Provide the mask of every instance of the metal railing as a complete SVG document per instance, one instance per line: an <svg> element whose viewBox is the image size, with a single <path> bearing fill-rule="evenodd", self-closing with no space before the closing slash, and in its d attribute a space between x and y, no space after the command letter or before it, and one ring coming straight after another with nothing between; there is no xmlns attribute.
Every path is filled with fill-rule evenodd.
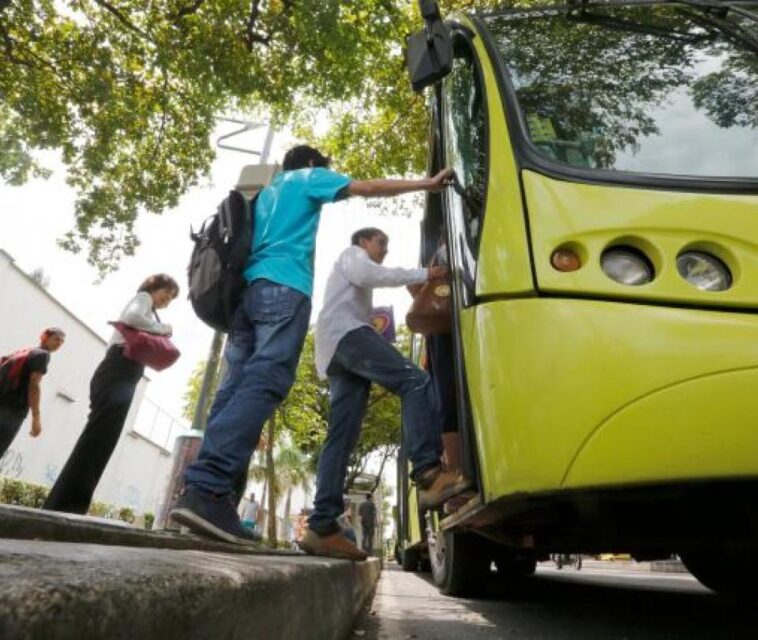
<svg viewBox="0 0 758 640"><path fill-rule="evenodd" d="M172 451L175 438L190 431L190 425L187 420L172 415L149 398L143 398L142 402L133 427L133 431L169 452Z"/></svg>

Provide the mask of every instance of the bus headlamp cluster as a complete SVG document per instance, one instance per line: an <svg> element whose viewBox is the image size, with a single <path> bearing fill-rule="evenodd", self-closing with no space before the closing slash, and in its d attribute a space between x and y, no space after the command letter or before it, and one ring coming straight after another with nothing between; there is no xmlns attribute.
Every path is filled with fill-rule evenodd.
<svg viewBox="0 0 758 640"><path fill-rule="evenodd" d="M676 265L679 275L691 285L702 291L717 292L728 290L733 284L734 277L729 267L724 261L707 250L695 249L687 249L677 256ZM601 255L600 266L607 277L620 284L630 286L640 286L652 282L657 274L652 260L648 257L647 252L626 243L607 248ZM556 249L551 255L550 262L555 271L570 272L579 270L587 257L581 259L576 245L567 244Z"/></svg>
<svg viewBox="0 0 758 640"><path fill-rule="evenodd" d="M613 280L621 284L635 286L647 284L653 280L655 273L651 263L644 254L634 248L619 246L607 249L601 256L601 266L606 275Z"/></svg>
<svg viewBox="0 0 758 640"><path fill-rule="evenodd" d="M695 287L704 291L723 291L730 288L732 281L732 276L727 266L719 259L708 253L700 251L686 251L677 257L677 270L682 277Z"/></svg>

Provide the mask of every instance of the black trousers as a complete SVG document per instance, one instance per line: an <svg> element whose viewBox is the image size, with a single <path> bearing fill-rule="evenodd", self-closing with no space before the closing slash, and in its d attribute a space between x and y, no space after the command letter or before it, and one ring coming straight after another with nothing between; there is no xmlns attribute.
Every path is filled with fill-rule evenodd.
<svg viewBox="0 0 758 640"><path fill-rule="evenodd" d="M28 413L28 407L11 404L5 404L0 400L0 458L2 458L18 433L22 424Z"/></svg>
<svg viewBox="0 0 758 640"><path fill-rule="evenodd" d="M44 509L82 514L87 512L97 485L119 439L139 381L144 371L144 366L123 356L123 347L111 346L92 377L90 384L90 411L87 423L64 467L43 506Z"/></svg>

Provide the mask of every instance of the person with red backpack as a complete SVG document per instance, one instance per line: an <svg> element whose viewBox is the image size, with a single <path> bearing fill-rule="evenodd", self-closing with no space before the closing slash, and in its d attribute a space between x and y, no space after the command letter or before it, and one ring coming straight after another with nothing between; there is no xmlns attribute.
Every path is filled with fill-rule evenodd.
<svg viewBox="0 0 758 640"><path fill-rule="evenodd" d="M57 351L65 342L65 332L56 326L43 330L38 347L21 349L0 358L0 458L4 455L20 429L31 408L32 418L30 434L33 438L39 436L42 430L40 410L41 379L47 371L51 353Z"/></svg>

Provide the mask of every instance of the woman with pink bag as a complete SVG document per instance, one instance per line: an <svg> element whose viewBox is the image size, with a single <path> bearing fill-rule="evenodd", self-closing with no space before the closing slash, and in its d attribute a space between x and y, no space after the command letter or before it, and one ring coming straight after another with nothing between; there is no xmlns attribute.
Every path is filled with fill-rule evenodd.
<svg viewBox="0 0 758 640"><path fill-rule="evenodd" d="M178 352L168 339L172 332L171 326L160 321L156 310L166 308L179 292L179 286L173 278L164 274L157 274L147 278L139 288L137 294L122 311L103 360L97 368L90 382L90 411L87 423L64 467L43 506L44 509L82 514L88 511L94 492L120 436L139 381L143 375L145 365L154 366L152 361L144 357L144 344L151 346L154 358L156 350L161 357L158 368L164 368L178 357Z"/></svg>

